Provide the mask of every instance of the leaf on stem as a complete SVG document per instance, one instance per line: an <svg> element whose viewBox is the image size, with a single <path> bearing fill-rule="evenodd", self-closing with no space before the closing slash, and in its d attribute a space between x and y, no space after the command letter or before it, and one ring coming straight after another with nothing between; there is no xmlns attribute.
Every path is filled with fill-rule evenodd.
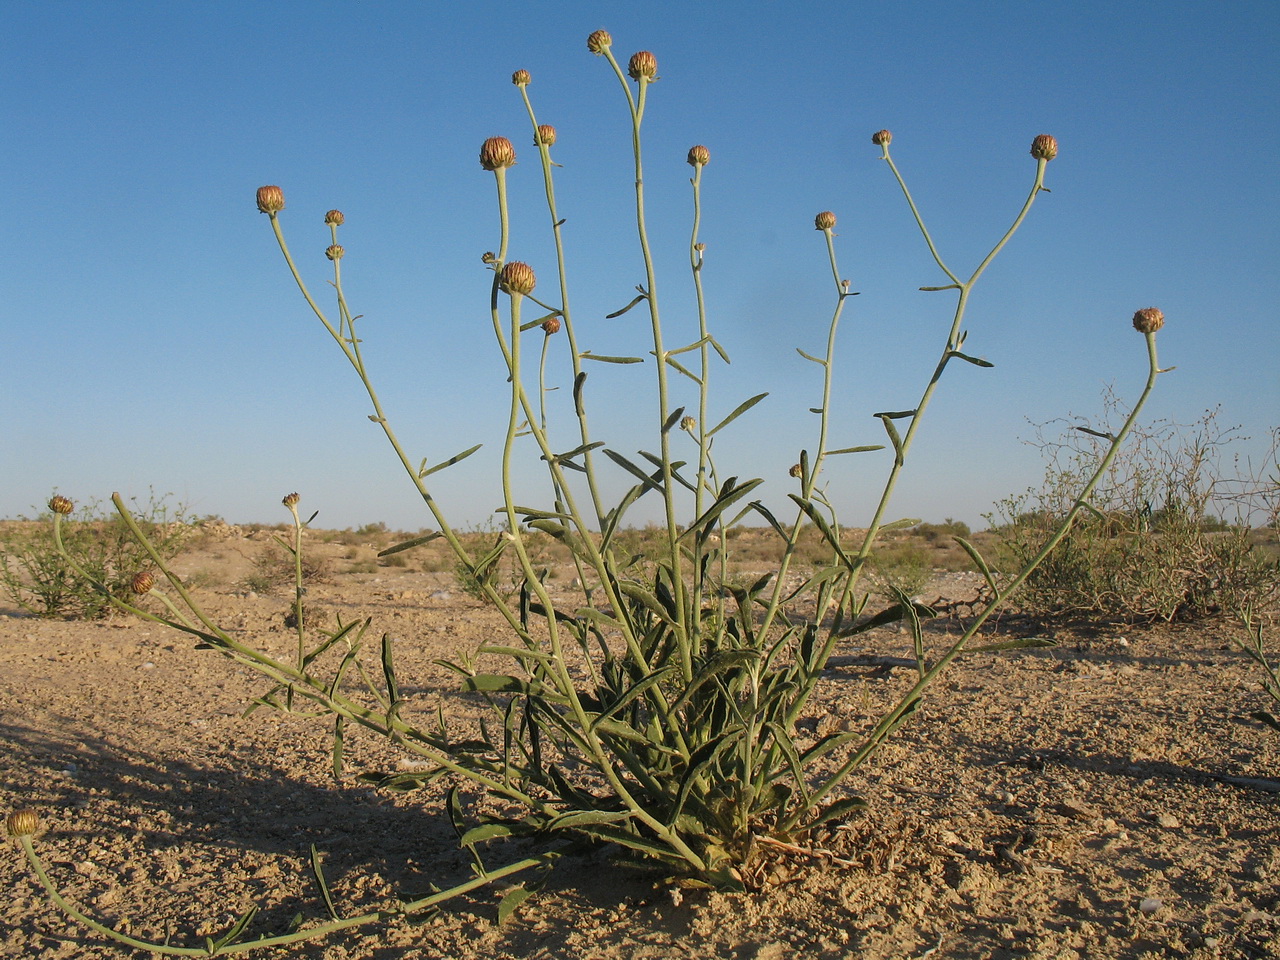
<svg viewBox="0 0 1280 960"><path fill-rule="evenodd" d="M438 471L453 465L468 457L481 448L482 444L477 444L430 468L425 467L426 460L423 461L423 465L418 474L420 480Z"/></svg>
<svg viewBox="0 0 1280 960"><path fill-rule="evenodd" d="M619 364L627 364L640 363L644 362L642 357L626 357L599 355L585 352L579 355L582 359Z"/></svg>
<svg viewBox="0 0 1280 960"><path fill-rule="evenodd" d="M813 356L809 354L797 347L796 350L802 357L824 367L827 367L827 361Z"/></svg>
<svg viewBox="0 0 1280 960"><path fill-rule="evenodd" d="M441 532L432 532L432 533L405 541L394 545L379 552L376 556L383 557L405 551L432 541L442 536Z"/></svg>
<svg viewBox="0 0 1280 960"><path fill-rule="evenodd" d="M960 536L955 536L951 538L962 547L983 575L988 586L997 597L999 593L994 575L989 566L976 548L971 542Z"/></svg>
<svg viewBox="0 0 1280 960"><path fill-rule="evenodd" d="M826 455L831 456L854 453L870 452L884 449L884 444L874 444L872 445L864 445L828 451Z"/></svg>
<svg viewBox="0 0 1280 960"><path fill-rule="evenodd" d="M625 306L619 310L606 315L605 319L613 319L622 316L638 304L648 298L643 292L637 296Z"/></svg>
<svg viewBox="0 0 1280 960"><path fill-rule="evenodd" d="M986 360L962 353L956 350L951 350L948 355L950 357L955 357L980 367L989 368L995 367L993 363Z"/></svg>
<svg viewBox="0 0 1280 960"><path fill-rule="evenodd" d="M320 890L328 912L332 920L337 921L342 919L335 906L322 870L320 854L315 844L310 844L310 861L313 873Z"/></svg>

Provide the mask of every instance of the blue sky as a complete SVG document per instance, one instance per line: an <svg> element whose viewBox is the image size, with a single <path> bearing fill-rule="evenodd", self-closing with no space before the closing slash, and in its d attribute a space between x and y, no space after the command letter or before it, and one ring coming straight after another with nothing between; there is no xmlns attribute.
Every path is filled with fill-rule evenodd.
<svg viewBox="0 0 1280 960"><path fill-rule="evenodd" d="M880 442L874 411L913 406L938 356L954 301L916 288L942 281L869 134L885 126L894 132L893 152L947 261L966 275L1010 222L1033 180L1032 137L1054 133L1061 149L1027 223L973 292L967 349L997 366L950 368L909 463L894 515L979 520L996 500L1036 482L1042 471L1028 422L1099 411L1105 384L1136 397L1147 362L1131 313L1156 304L1169 320L1159 339L1164 375L1149 417L1193 420L1210 406L1257 438L1280 419L1280 192L1276 189L1280 147L1280 6L1273 2L1092 3L265 3L7 2L4 8L0 157L6 209L1 276L0 517L27 513L55 488L78 499L170 491L193 511L239 521L284 521L280 497L296 488L323 527L379 522L415 530L431 521L375 425L357 379L301 301L252 197L262 183L285 189L284 231L315 292L327 289L325 210L343 209L344 282L388 416L413 457L438 460L481 440L482 452L438 478L434 493L462 526L482 523L498 502L496 472L507 401L488 316L489 277L479 257L498 243L493 181L475 159L486 136L509 135L523 160L512 172L513 257L533 263L550 294L554 272L536 153L511 71L528 68L539 121L557 126L558 197L565 220L575 321L583 347L611 355L645 351L642 310L606 321L644 278L630 213L629 127L621 91L606 63L584 49L591 30L609 28L620 60L648 48L660 63L644 126L650 226L657 247L668 345L696 339L686 252L691 207L687 148L707 144L702 240L712 329L734 360L713 382L720 415L762 389L771 397L720 436L721 474L763 475L768 502L783 502L799 447L813 445L820 380L794 348L820 354L834 297L816 212L837 212L841 269L859 291L840 326L835 445ZM624 453L656 444L651 363L592 371L593 428ZM887 464L875 454L831 463L828 492L849 524L865 521Z"/></svg>

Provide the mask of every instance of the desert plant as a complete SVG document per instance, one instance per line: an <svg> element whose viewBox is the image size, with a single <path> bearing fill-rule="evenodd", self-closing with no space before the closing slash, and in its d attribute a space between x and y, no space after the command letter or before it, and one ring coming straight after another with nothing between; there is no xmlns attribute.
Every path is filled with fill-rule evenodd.
<svg viewBox="0 0 1280 960"><path fill-rule="evenodd" d="M45 533L51 511L38 516L36 523L20 517L20 522L0 525L0 588L13 604L38 616L98 619L112 611L111 597L128 598L132 579L152 565L149 557L114 510L107 510L96 501L83 504L77 513L78 521L64 540L66 555L54 546ZM171 559L196 530L188 521L184 505L170 506L168 495L158 497L152 492L145 503L133 498L133 514L161 558ZM77 568L92 574L89 579L77 573Z"/></svg>
<svg viewBox="0 0 1280 960"><path fill-rule="evenodd" d="M880 533L919 522L889 519L889 507L921 422L952 362L991 367L965 350L964 317L974 285L1019 226L1041 191L1057 142L1043 134L1031 143L1035 169L1030 189L1010 227L968 276L953 271L941 257L890 154L889 131L871 137L902 191L936 265L957 299L927 383L913 407L873 413L887 443L836 447L831 435L848 428L831 403L837 328L853 291L837 265L833 212L815 217L830 265L834 300L824 352L800 353L820 370L816 432L791 469L793 518L784 524L754 495L763 482L720 469L714 440L764 397L752 395L729 407L713 403L709 385L726 352L712 332L702 288L701 187L711 153L701 145L689 149L694 225L687 245L697 325L669 346L646 219L641 126L658 65L645 50L619 64L606 31L587 40L621 84L630 125L640 266L645 280L617 316L639 307L651 335L654 393L649 450L632 453L594 438L588 419L588 367L646 360L580 351L569 296L569 269L553 187L555 130L537 122L525 70L514 74L537 144L556 256L554 292L536 297L537 277L529 264L510 258L507 180L516 152L506 137L483 144L479 162L495 179L499 227L496 251L485 255L493 333L506 367L508 410L500 466L499 536L481 553L454 527L427 484L431 476L468 458L475 446L436 463L411 457L397 437L373 386L343 286L339 210L326 214L337 311L332 318L314 299L284 240L281 189L263 186L257 196L302 296L362 381L378 424L433 517L439 531L389 547L388 556L442 537L510 630L510 640L488 643L477 651L508 664L504 672L480 672L470 655L451 663L465 693L479 696L494 712L480 724L415 725L405 718L392 641L384 635L372 665L365 653L367 620L308 635L299 617L299 649L293 662L273 658L210 620L161 562L174 596L159 619L265 675L273 685L257 704L283 709L301 701L334 721L334 771L343 770L343 729L354 723L383 735L426 762L422 770L363 776L390 789L411 789L450 775L449 812L461 821L466 788L490 801L460 833L485 879L480 844L521 834L564 844L501 872L544 864L574 843L611 841L633 858L688 883L737 889L755 882L768 855L804 853L816 831L864 806L848 780L920 705L925 690L961 655L1036 643L974 644L982 624L1063 537L1114 460L1134 418L1114 434L1057 531L1017 576L999 582L971 543L958 538L991 585L993 599L962 636L930 650L920 624L931 613L899 589L877 610L861 584ZM796 728L838 643L900 619L909 625L915 669L897 704L860 727L810 740ZM854 549L847 547L822 475L828 458L885 450L887 476L873 518ZM778 569L744 584L730 574L730 530L748 518L765 521L781 545ZM536 560L536 533L568 551L581 587L569 600L552 598ZM545 405L550 343L563 330L573 410L566 430ZM525 451L545 467L548 502L536 508L515 501L512 479L516 457ZM1133 318L1146 343L1149 371L1134 417L1159 375L1154 337L1164 317L1151 307ZM654 530L627 543L627 513L645 497L658 500L662 519ZM826 562L801 572L796 548L814 530L825 545ZM602 476L612 466L633 484L617 503L606 507ZM248 917L207 952L246 950L269 941L242 941ZM507 564L519 571L518 595L507 598L492 574ZM505 911L529 891L517 886L503 899ZM54 541L62 544L62 515L54 514ZM528 341L542 334L535 359Z"/></svg>
<svg viewBox="0 0 1280 960"><path fill-rule="evenodd" d="M1280 593L1280 563L1255 534L1252 524L1260 521L1274 538L1275 484L1229 456L1231 445L1241 438L1238 428L1221 425L1219 411L1213 408L1189 425L1166 420L1137 426L1127 449L1115 459L1057 552L1034 571L1019 603L1036 614L1100 615L1135 620L1171 621L1233 612L1247 606L1264 607ZM1033 443L1046 458L1046 476L1040 487L1002 501L988 518L996 532L1002 561L1015 569L1034 556L1071 507L1080 481L1092 471L1098 453L1109 444L1111 424L1130 414L1110 390L1104 396L1102 422L1092 425L1080 418L1037 425Z"/></svg>

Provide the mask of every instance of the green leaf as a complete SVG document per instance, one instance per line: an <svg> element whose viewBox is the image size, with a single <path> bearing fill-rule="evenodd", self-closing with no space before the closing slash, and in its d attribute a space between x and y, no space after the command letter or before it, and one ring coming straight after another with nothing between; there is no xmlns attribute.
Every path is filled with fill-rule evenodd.
<svg viewBox="0 0 1280 960"><path fill-rule="evenodd" d="M522 885L517 885L508 890L503 896L499 904L497 912L497 922L499 926L503 924L524 900L525 901L533 892Z"/></svg>
<svg viewBox="0 0 1280 960"><path fill-rule="evenodd" d="M827 451L827 456L832 456L853 453L870 452L884 449L884 445L880 444L866 445Z"/></svg>
<svg viewBox="0 0 1280 960"><path fill-rule="evenodd" d="M665 359L665 362L674 369L681 373L700 386L702 385L701 379L668 354Z"/></svg>
<svg viewBox="0 0 1280 960"><path fill-rule="evenodd" d="M1057 641L1047 637L1028 637L968 648L968 652L974 653L993 652L1007 650L1031 648L1048 648L1057 646Z"/></svg>
<svg viewBox="0 0 1280 960"><path fill-rule="evenodd" d="M861 797L854 796L840 799L826 805L818 810L813 819L806 824L807 828L812 828L826 822L841 819L852 813L864 809L868 806L867 801Z"/></svg>
<svg viewBox="0 0 1280 960"><path fill-rule="evenodd" d="M646 299L646 295L642 293L621 309L612 313L606 315L605 319L612 319L622 316L638 304Z"/></svg>
<svg viewBox="0 0 1280 960"><path fill-rule="evenodd" d="M1114 443L1117 437L1109 433L1099 431L1083 426L1078 426L1074 429L1078 431L1094 437L1107 440Z"/></svg>
<svg viewBox="0 0 1280 960"><path fill-rule="evenodd" d="M258 906L250 906L237 920L222 937L215 941L206 938L207 946L211 954L216 953L236 940L242 935L259 910Z"/></svg>
<svg viewBox="0 0 1280 960"><path fill-rule="evenodd" d="M417 476L422 479L440 470L444 469L453 465L468 457L481 448L482 444L477 444L428 469L420 469ZM395 548L398 549L404 549L405 547Z"/></svg>
<svg viewBox="0 0 1280 960"><path fill-rule="evenodd" d="M994 364L986 360L962 353L956 350L951 350L948 357L955 357L980 367L989 368L994 367Z"/></svg>
<svg viewBox="0 0 1280 960"><path fill-rule="evenodd" d="M383 557L398 553L432 541L442 536L441 532L434 532L429 534L411 539L397 544L383 550L376 555L379 557Z"/></svg>
<svg viewBox="0 0 1280 960"><path fill-rule="evenodd" d="M707 435L711 436L753 407L768 395L767 391L751 397L741 403L726 417L717 424Z"/></svg>
<svg viewBox="0 0 1280 960"><path fill-rule="evenodd" d="M983 575L988 586L995 595L999 593L994 574L975 546L965 538L953 535L952 539L962 547Z"/></svg>
<svg viewBox="0 0 1280 960"><path fill-rule="evenodd" d="M711 342L711 336L706 336L693 343L683 347L667 351L667 356L670 357L694 350Z"/></svg>
<svg viewBox="0 0 1280 960"><path fill-rule="evenodd" d="M389 703L395 705L400 699L393 661L392 640L389 634L383 634L381 648L381 660Z"/></svg>
<svg viewBox="0 0 1280 960"><path fill-rule="evenodd" d="M314 876L319 887L329 915L332 920L337 921L342 919L336 909L322 870L320 854L315 844L310 844L310 862Z"/></svg>
<svg viewBox="0 0 1280 960"><path fill-rule="evenodd" d="M682 406L670 413L667 419L663 424L661 432L665 434L678 424L684 413L685 408Z"/></svg>
<svg viewBox="0 0 1280 960"><path fill-rule="evenodd" d="M813 356L809 354L797 347L796 350L802 357L824 367L827 365L827 361Z"/></svg>
<svg viewBox="0 0 1280 960"><path fill-rule="evenodd" d="M576 376L574 381L572 394L575 408L576 415L580 417L584 415L584 410L582 401L583 397L583 389L587 376L587 371L581 371Z"/></svg>
<svg viewBox="0 0 1280 960"><path fill-rule="evenodd" d="M333 738L332 765L334 780L340 779L343 768L343 742L345 718L338 714L335 718L335 726Z"/></svg>
<svg viewBox="0 0 1280 960"><path fill-rule="evenodd" d="M923 521L919 518L902 518L882 525L877 529L882 532L908 528L916 526Z"/></svg>
<svg viewBox="0 0 1280 960"><path fill-rule="evenodd" d="M582 359L615 364L631 364L644 362L642 357L626 357L599 355L583 352L580 356Z"/></svg>

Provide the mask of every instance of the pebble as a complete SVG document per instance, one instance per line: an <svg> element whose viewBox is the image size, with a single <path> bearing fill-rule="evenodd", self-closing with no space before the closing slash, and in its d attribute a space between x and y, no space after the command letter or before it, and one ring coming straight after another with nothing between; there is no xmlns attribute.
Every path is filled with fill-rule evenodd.
<svg viewBox="0 0 1280 960"><path fill-rule="evenodd" d="M1182 826L1181 821L1174 815L1166 812L1162 812L1155 817L1156 823L1161 827L1167 829L1176 829Z"/></svg>
<svg viewBox="0 0 1280 960"><path fill-rule="evenodd" d="M1164 905L1160 899L1156 898L1146 898L1141 901L1139 908L1140 912L1146 915L1150 915L1155 913L1161 909Z"/></svg>

